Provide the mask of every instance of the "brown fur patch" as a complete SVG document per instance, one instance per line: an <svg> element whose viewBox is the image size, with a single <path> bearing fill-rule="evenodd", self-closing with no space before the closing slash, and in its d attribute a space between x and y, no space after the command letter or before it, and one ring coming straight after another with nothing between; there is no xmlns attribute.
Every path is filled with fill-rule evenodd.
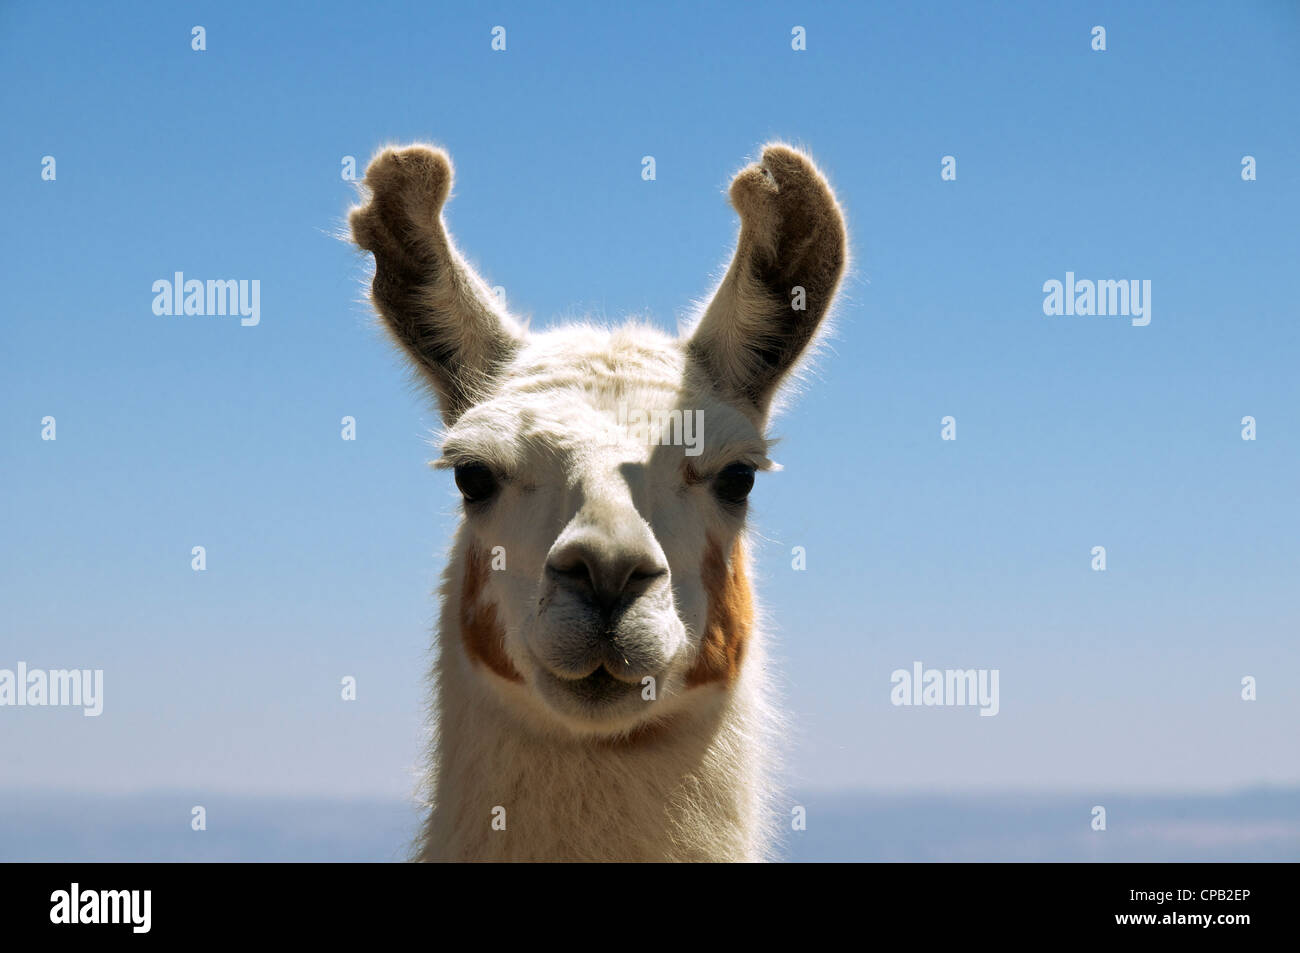
<svg viewBox="0 0 1300 953"><path fill-rule="evenodd" d="M718 544L711 537L707 542L702 565L702 578L708 599L708 613L698 658L686 677L687 688L715 682L729 683L737 677L752 629L754 612L752 593L745 571L743 547L739 538L733 546L729 565Z"/></svg>
<svg viewBox="0 0 1300 953"><path fill-rule="evenodd" d="M480 596L486 584L490 567L487 560L475 548L468 551L461 593L460 610L460 623L463 643L470 660L480 662L503 679L523 683L523 678L514 667L505 651L504 644L505 633L497 618L496 607L490 604L480 605Z"/></svg>

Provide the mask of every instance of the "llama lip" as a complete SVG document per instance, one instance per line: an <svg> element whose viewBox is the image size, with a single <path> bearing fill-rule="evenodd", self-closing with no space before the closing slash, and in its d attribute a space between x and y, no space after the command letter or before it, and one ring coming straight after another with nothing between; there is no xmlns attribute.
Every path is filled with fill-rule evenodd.
<svg viewBox="0 0 1300 953"><path fill-rule="evenodd" d="M590 675L577 679L559 679L567 690L582 701L591 704L602 704L625 696L639 690L639 684L626 682L613 675L604 665L600 665Z"/></svg>
<svg viewBox="0 0 1300 953"><path fill-rule="evenodd" d="M522 640L533 661L557 682L566 686L585 681L595 684L603 677L640 688L645 677L655 675L665 667L685 635L666 624L628 626L625 631L596 627L586 616L580 616L571 627L561 628L542 624L523 627Z"/></svg>

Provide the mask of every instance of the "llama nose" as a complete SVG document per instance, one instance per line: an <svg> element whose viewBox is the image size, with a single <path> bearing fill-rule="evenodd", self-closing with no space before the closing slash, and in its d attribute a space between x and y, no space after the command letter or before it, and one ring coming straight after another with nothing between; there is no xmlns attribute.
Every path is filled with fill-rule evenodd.
<svg viewBox="0 0 1300 953"><path fill-rule="evenodd" d="M667 565L659 554L643 547L629 548L590 538L576 538L556 547L547 558L546 573L554 584L580 595L589 601L608 622L619 609L646 591L657 580L668 575Z"/></svg>

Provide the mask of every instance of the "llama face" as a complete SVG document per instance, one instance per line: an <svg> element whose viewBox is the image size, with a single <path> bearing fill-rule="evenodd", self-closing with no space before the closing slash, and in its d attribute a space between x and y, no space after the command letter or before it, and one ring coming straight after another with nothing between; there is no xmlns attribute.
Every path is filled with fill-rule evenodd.
<svg viewBox="0 0 1300 953"><path fill-rule="evenodd" d="M464 499L464 519L453 556L452 588L468 673L526 716L578 734L618 734L669 715L739 678L753 613L740 542L753 473L768 467L766 421L773 396L809 343L828 309L845 263L845 234L837 203L809 158L785 146L768 146L761 162L740 172L729 194L743 221L735 259L693 332L680 340L640 325L611 331L582 326L529 335L505 312L455 250L440 221L452 174L446 154L420 146L381 152L366 171L370 201L350 216L355 241L376 256L372 298L388 328L438 398L447 424L440 466L452 470Z"/></svg>
<svg viewBox="0 0 1300 953"><path fill-rule="evenodd" d="M469 407L447 431L441 465L455 470L465 499L464 547L476 563L492 565L463 596L476 612L492 605L508 665L487 675L522 682L550 714L575 731L621 731L672 711L694 684L726 680L700 663L716 581L706 581L706 564L733 550L744 520L748 484L767 463L767 444L751 414L691 384L689 352L681 343L642 326L609 332L582 326L535 336L523 344L491 397ZM744 631L728 633L743 652Z"/></svg>

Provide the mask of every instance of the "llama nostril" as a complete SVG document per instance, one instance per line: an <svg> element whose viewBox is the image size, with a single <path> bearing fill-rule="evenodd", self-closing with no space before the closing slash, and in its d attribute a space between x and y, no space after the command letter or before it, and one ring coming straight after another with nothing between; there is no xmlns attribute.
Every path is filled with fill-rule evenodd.
<svg viewBox="0 0 1300 953"><path fill-rule="evenodd" d="M590 589L595 589L594 578L585 561L579 560L568 564L552 562L547 564L546 570L549 575L562 581L572 587L584 587Z"/></svg>
<svg viewBox="0 0 1300 953"><path fill-rule="evenodd" d="M656 567L655 568L641 569L639 568L632 571L628 578L628 583L646 583L667 575L667 569Z"/></svg>
<svg viewBox="0 0 1300 953"><path fill-rule="evenodd" d="M667 569L656 562L641 555L612 554L603 559L601 554L589 549L575 549L558 554L546 563L546 572L553 584L566 588L580 595L589 602L608 620L624 604L640 596L655 580L668 575Z"/></svg>

